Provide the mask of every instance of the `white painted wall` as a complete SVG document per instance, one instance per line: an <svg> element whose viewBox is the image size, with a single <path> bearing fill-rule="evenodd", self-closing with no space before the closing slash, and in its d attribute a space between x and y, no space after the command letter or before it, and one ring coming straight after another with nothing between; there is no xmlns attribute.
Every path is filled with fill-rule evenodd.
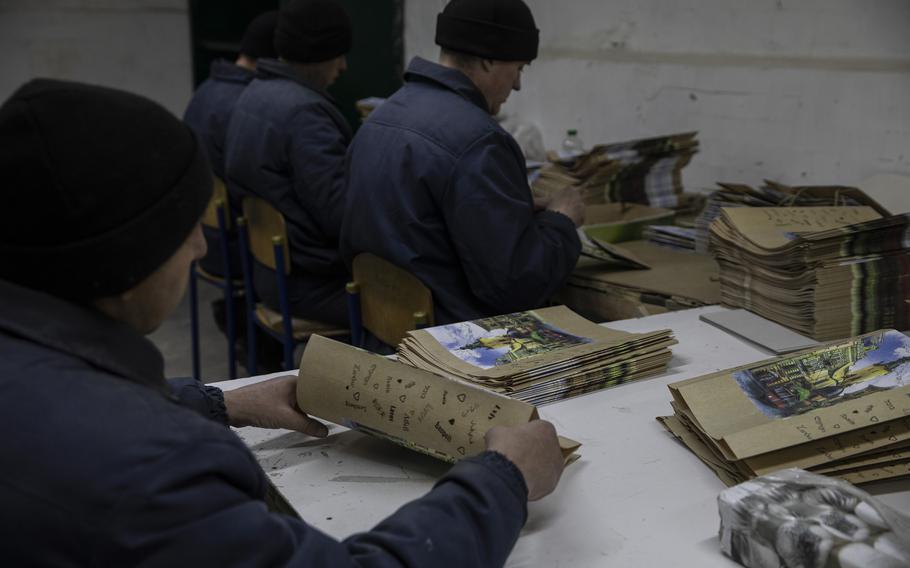
<svg viewBox="0 0 910 568"><path fill-rule="evenodd" d="M759 184L764 177L790 183L855 183L875 173L910 174L910 0L527 0L541 31L540 57L525 71L522 92L514 93L504 109L540 126L547 147L557 147L568 128L577 128L587 145L698 129L703 149L683 173L687 188L711 187L718 179ZM436 15L445 4L445 0L410 0L406 2L405 53L435 59L439 52L433 41Z"/></svg>
<svg viewBox="0 0 910 568"><path fill-rule="evenodd" d="M142 94L162 104L177 115L181 115L192 93L189 19L186 0L0 0L0 101L4 100L23 83L34 77L69 79L115 87Z"/></svg>

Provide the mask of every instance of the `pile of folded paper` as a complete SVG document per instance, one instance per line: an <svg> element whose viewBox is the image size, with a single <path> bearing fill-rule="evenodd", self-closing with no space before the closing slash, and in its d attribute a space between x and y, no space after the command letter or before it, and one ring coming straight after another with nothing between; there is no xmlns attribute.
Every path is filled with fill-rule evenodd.
<svg viewBox="0 0 910 568"><path fill-rule="evenodd" d="M436 374L470 382L535 405L563 399L663 372L671 357L670 346L676 343L668 329L646 333L629 333L610 329L590 322L562 305L542 309L496 316L408 332L398 349L399 361Z"/></svg>
<svg viewBox="0 0 910 568"><path fill-rule="evenodd" d="M650 242L657 245L679 250L694 252L695 248L695 229L690 227L683 227L672 225L651 225L643 228L643 237Z"/></svg>
<svg viewBox="0 0 910 568"><path fill-rule="evenodd" d="M820 341L842 338L881 328L910 328L910 230L910 214L882 217L872 207L800 207L796 208L723 208L721 216L711 225L711 250L720 268L721 295L724 304L747 309Z"/></svg>
<svg viewBox="0 0 910 568"><path fill-rule="evenodd" d="M891 215L887 210L858 188L843 186L790 186L765 179L764 185L756 188L744 184L724 183L717 184L720 188L709 195L707 202L695 221L696 233L696 252L707 254L711 223L720 216L722 208L745 207L807 207L830 206L870 206L883 216Z"/></svg>
<svg viewBox="0 0 910 568"><path fill-rule="evenodd" d="M547 196L567 186L578 187L586 204L613 202L629 202L647 204L659 207L676 207L681 205L683 188L681 172L698 150L698 141L694 132L617 143L597 145L582 155L566 159L551 154L549 163L543 166L531 187L536 196Z"/></svg>
<svg viewBox="0 0 910 568"><path fill-rule="evenodd" d="M910 337L894 330L882 330L812 348L793 354L670 384L674 414L658 419L728 485L786 468L797 467L857 484L910 475L910 423L904 402L910 394Z"/></svg>

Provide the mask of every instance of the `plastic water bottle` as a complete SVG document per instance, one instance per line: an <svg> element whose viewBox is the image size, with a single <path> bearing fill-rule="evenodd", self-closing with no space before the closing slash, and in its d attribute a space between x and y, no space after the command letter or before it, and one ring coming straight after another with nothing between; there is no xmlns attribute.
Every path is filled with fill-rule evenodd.
<svg viewBox="0 0 910 568"><path fill-rule="evenodd" d="M569 129L567 132L566 137L563 141L561 150L559 154L561 158L568 159L576 157L585 153L584 145L582 141L578 136L578 133L576 129Z"/></svg>

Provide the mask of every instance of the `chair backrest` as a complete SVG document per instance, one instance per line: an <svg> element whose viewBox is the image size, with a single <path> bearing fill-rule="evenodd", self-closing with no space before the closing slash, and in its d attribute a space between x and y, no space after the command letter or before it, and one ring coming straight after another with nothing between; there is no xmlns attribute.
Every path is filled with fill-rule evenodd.
<svg viewBox="0 0 910 568"><path fill-rule="evenodd" d="M230 213L228 195L224 181L217 176L214 176L214 184L212 196L203 214L201 222L204 225L218 230L218 209L223 208L224 212L225 226L225 230L230 230L233 225L232 215Z"/></svg>
<svg viewBox="0 0 910 568"><path fill-rule="evenodd" d="M243 197L243 212L247 222L250 250L254 258L262 264L273 270L278 270L275 256L274 247L276 243L280 243L284 252L284 266L282 271L285 275L290 274L291 264L287 240L287 231L285 221L281 213L264 200L254 197Z"/></svg>
<svg viewBox="0 0 910 568"><path fill-rule="evenodd" d="M396 346L409 331L415 328L415 312L425 312L428 326L433 326L433 305L431 292L422 282L413 275L389 262L369 253L362 253L355 257L352 264L353 279L359 285L361 311L363 326L379 339L389 345Z"/></svg>

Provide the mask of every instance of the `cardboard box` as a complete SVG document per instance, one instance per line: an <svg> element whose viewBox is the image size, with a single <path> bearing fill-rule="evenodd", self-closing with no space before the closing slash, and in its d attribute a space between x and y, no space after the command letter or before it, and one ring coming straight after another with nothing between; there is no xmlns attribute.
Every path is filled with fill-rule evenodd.
<svg viewBox="0 0 910 568"><path fill-rule="evenodd" d="M673 210L630 203L607 203L605 204L589 205L586 209L585 224L582 228L590 237L600 239L607 242L614 243L642 239L642 229L647 225L658 224L672 224L675 212Z"/></svg>

